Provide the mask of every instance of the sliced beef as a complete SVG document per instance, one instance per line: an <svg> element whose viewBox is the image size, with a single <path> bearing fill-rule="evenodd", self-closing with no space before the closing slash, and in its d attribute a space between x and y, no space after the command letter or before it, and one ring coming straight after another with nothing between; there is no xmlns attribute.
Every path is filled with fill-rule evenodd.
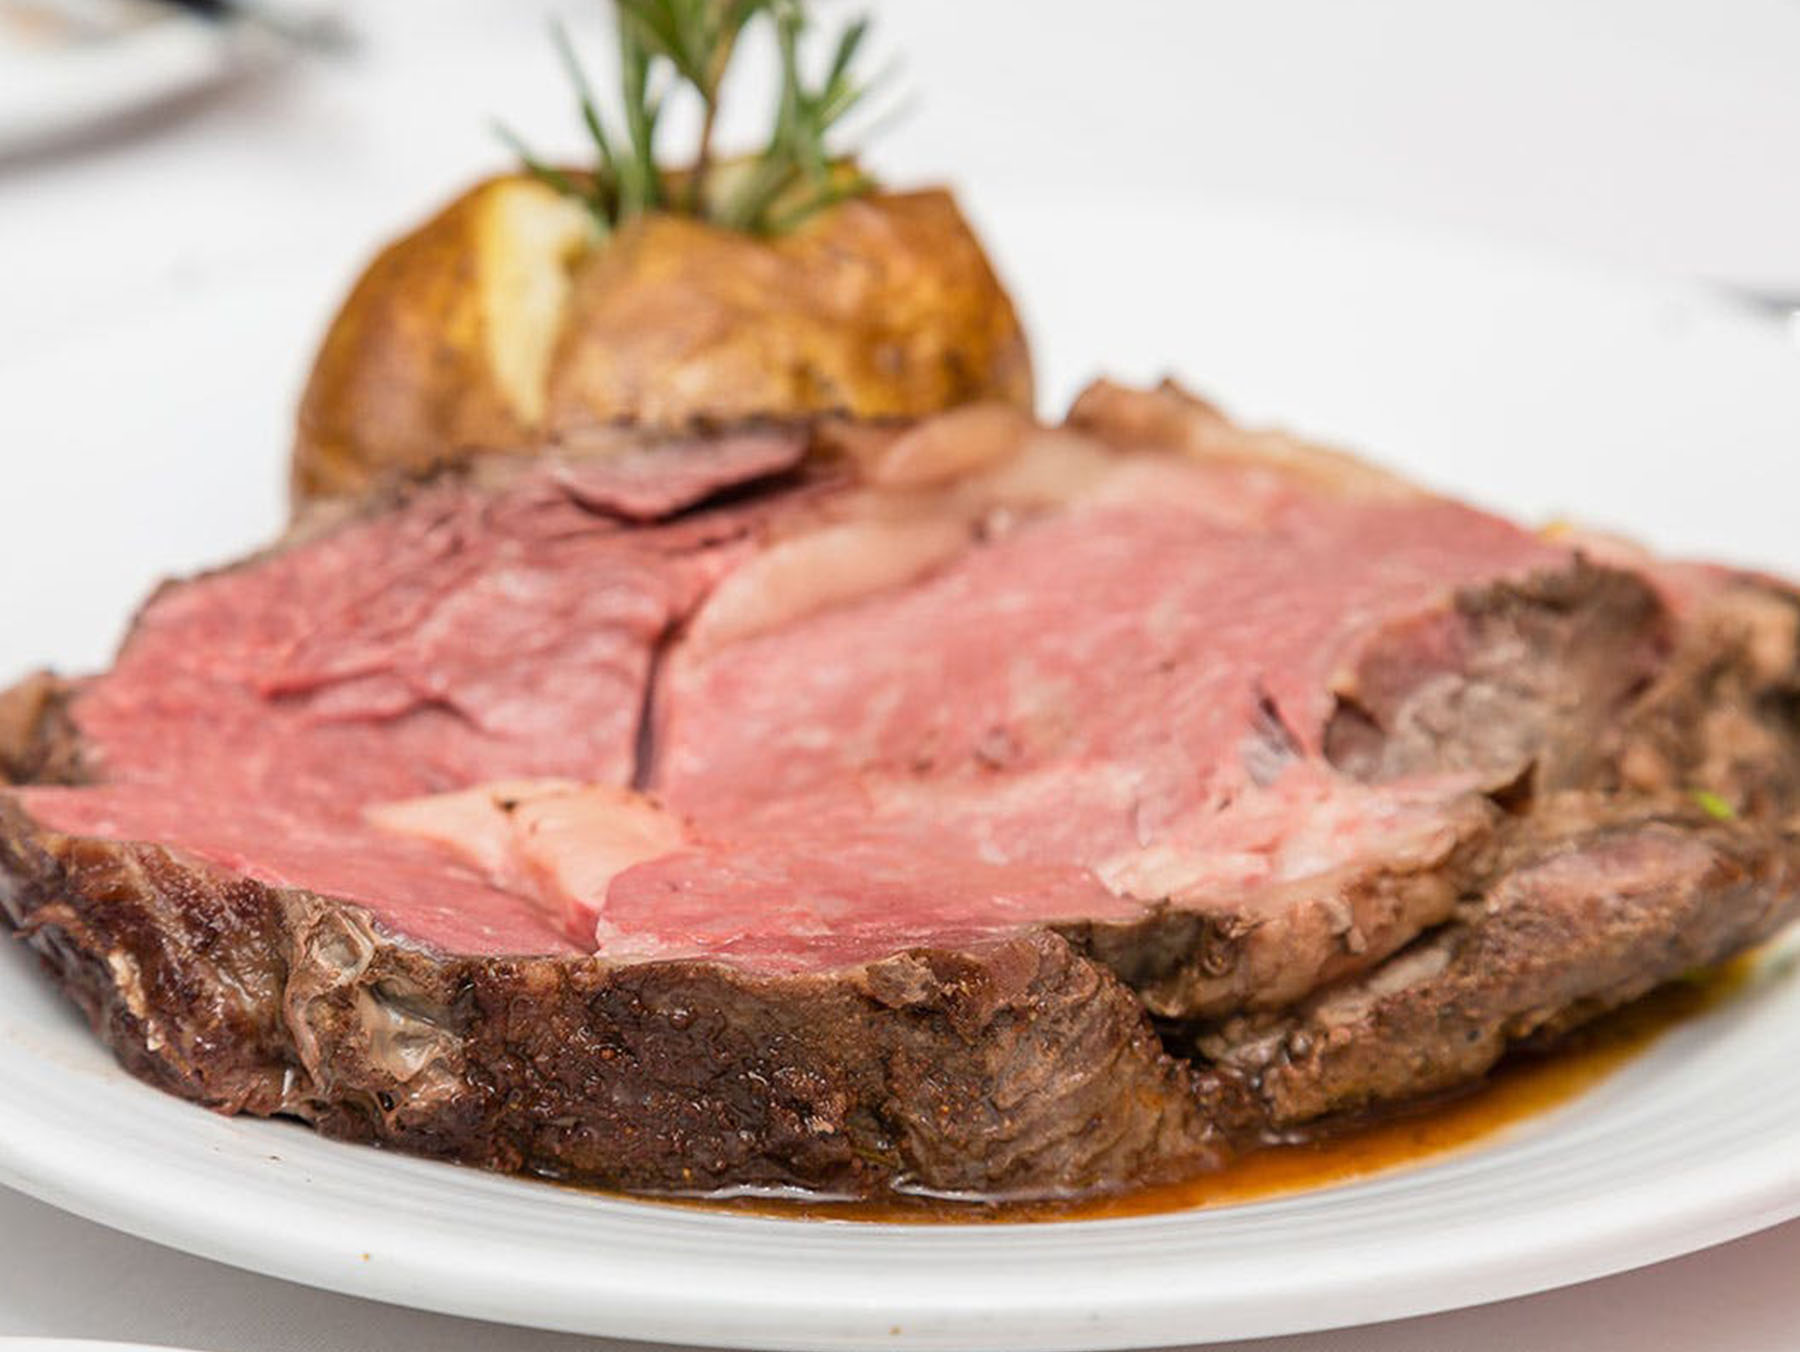
<svg viewBox="0 0 1800 1352"><path fill-rule="evenodd" d="M912 428L759 429L665 447L479 465L306 530L264 556L157 593L109 673L73 685L42 676L1 700L0 885L3 907L134 1072L220 1110L297 1115L333 1134L491 1166L664 1192L757 1187L1069 1196L1198 1171L1248 1144L1477 1077L1514 1041L1539 1039L1774 932L1796 906L1788 823L1796 806L1796 604L1775 583L1642 560L1605 564L1331 452L1239 429L1181 392L1096 387L1059 429L979 406Z"/></svg>
<svg viewBox="0 0 1800 1352"><path fill-rule="evenodd" d="M1279 1132L1467 1083L1485 1073L1514 1044L1543 1044L1594 1015L1644 995L1665 980L1706 968L1754 943L1792 915L1800 852L1790 840L1676 817L1599 825L1554 842L1537 842L1531 853L1491 879L1462 916L1366 977L1327 989L1288 1011L1238 1017L1201 1029L1177 1047L1207 1063L1220 1082L1243 1096L1215 1114L1215 1122L1243 1131Z"/></svg>
<svg viewBox="0 0 1800 1352"><path fill-rule="evenodd" d="M161 847L45 835L0 804L0 903L132 1072L220 1111L302 1116L330 1134L501 1169L648 1190L687 1192L790 1186L858 1196L888 1189L1069 1195L1201 1170L1223 1159L1226 1147L1191 1092L1185 1067L1167 1056L1129 993L1052 934L1031 931L959 950L908 951L845 970L776 976L705 961L617 964L571 955L473 956L424 947L395 935L363 909L298 889L273 888Z"/></svg>

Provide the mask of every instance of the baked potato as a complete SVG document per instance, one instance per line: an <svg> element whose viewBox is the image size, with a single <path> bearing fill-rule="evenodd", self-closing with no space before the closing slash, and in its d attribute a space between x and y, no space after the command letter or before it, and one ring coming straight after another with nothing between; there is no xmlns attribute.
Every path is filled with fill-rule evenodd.
<svg viewBox="0 0 1800 1352"><path fill-rule="evenodd" d="M844 201L775 238L748 234L689 217L657 213L632 218L603 240L582 203L523 173L484 181L377 256L328 330L301 401L293 465L295 501L359 494L378 480L486 451L527 451L580 438L584 431L617 423L653 429L835 412L866 418L913 417L979 398L1031 405L1030 356L1013 307L950 193L940 190L874 194Z"/></svg>

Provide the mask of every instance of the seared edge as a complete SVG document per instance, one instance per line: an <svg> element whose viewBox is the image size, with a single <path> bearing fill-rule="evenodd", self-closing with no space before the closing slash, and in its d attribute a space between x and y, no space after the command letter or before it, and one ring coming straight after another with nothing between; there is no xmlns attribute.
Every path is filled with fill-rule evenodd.
<svg viewBox="0 0 1800 1352"><path fill-rule="evenodd" d="M1782 587L1741 577L1725 580L1687 614L1658 662L1627 661L1620 672L1641 666L1641 678L1617 687L1617 707L1592 702L1608 682L1570 680L1567 672L1522 706L1516 698L1538 680L1530 662L1513 663L1496 700L1420 687L1434 716L1418 718L1416 698L1388 693L1355 710L1354 756L1371 776L1412 765L1459 720L1449 712L1534 707L1549 714L1529 775L1504 796L1512 815L1497 834L1490 874L1464 890L1453 918L1369 973L1316 991L1285 1011L1249 1011L1168 1030L1172 1048L1207 1062L1219 1095L1215 1120L1229 1135L1271 1137L1468 1083L1519 1044L1542 1046L1592 1018L1764 941L1800 917L1800 599ZM1631 627L1572 632L1578 662L1607 663L1634 649ZM1599 569L1612 613L1638 613L1642 604ZM1470 596L1461 603L1490 616L1511 614L1510 602ZM1553 612L1573 598L1556 579L1538 579Z"/></svg>
<svg viewBox="0 0 1800 1352"><path fill-rule="evenodd" d="M594 958L449 958L387 938L359 907L224 875L157 847L78 840L35 831L13 803L0 797L0 905L131 1072L219 1111L301 1116L329 1135L492 1168L638 1191L696 1193L775 1187L854 1196L907 1192L1007 1197L1081 1196L1202 1172L1241 1148L1474 1080L1518 1042L1542 1043L1675 977L1733 955L1800 915L1800 849L1787 833L1668 814L1587 825L1525 848L1446 924L1370 972L1315 993L1289 1009L1155 1030L1123 984L1056 936L1038 931L964 953L920 950L840 973L761 977L698 961L614 967Z"/></svg>
<svg viewBox="0 0 1800 1352"><path fill-rule="evenodd" d="M80 737L68 710L76 689L76 684L40 670L0 693L0 783L76 783L81 779Z"/></svg>
<svg viewBox="0 0 1800 1352"><path fill-rule="evenodd" d="M690 1192L761 1186L861 1195L893 1190L1028 1196L1073 1196L1203 1170L1224 1152L1193 1094L1189 1069L1166 1055L1140 1005L1115 979L1052 934L1032 933L967 952L912 951L856 970L789 977L754 975L699 961L615 967L597 959L449 957L391 939L357 906L227 875L160 847L73 839L37 830L15 803L0 795L0 899L7 915L132 1073L219 1111L299 1115L328 1134L489 1167L636 1190Z"/></svg>
<svg viewBox="0 0 1800 1352"><path fill-rule="evenodd" d="M1317 994L1289 1012L1238 1017L1194 1032L1175 1044L1212 1063L1211 1079L1219 1086L1219 1123L1234 1134L1278 1138L1294 1128L1470 1083L1520 1044L1543 1045L1598 1015L1627 1003L1670 980L1715 964L1757 943L1800 914L1800 841L1754 829L1671 817L1605 825L1548 845L1501 876L1455 922L1421 941L1366 977Z"/></svg>

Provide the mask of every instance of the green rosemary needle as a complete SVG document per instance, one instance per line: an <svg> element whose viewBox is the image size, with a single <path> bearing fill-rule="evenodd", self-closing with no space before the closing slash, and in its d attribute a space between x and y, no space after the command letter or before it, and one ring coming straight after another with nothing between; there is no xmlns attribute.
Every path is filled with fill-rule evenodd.
<svg viewBox="0 0 1800 1352"><path fill-rule="evenodd" d="M855 19L837 34L821 79L809 80L803 52L813 27L804 0L610 0L618 38L620 131L610 125L565 28L553 26L553 41L577 99L580 118L592 144L594 169L579 176L538 159L508 128L497 129L527 173L586 206L604 235L635 215L669 210L754 234L782 234L833 205L872 190L875 183L830 146L849 114L864 104L874 85L857 77L854 66L870 29L868 19ZM761 150L746 160L720 163L713 143L727 74L745 31L759 21L772 25L780 62L780 88L772 128ZM699 134L678 175L667 173L658 157L658 135L664 103L671 94L693 99L699 105Z"/></svg>

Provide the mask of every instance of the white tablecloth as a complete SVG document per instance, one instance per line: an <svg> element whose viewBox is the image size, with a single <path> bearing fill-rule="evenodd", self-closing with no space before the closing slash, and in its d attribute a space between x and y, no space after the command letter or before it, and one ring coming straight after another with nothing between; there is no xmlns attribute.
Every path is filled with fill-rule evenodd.
<svg viewBox="0 0 1800 1352"><path fill-rule="evenodd" d="M909 1L880 5L882 38L904 53L919 111L884 143L877 160L897 179L950 176L966 186L1066 183L1071 193L1130 193L1135 185L1173 180L1230 198L1449 225L1571 254L1780 292L1800 292L1800 3L1758 0L1703 5L1645 0L1536 0L1446 7L1431 0L1273 0L1252 4ZM484 126L499 111L551 152L578 144L536 4L383 1L354 7L366 41L355 59L241 85L133 136L0 168L0 360L44 341L70 341L120 306L151 307L301 248L338 262L347 280L370 245L499 155ZM0 1333L133 1339L234 1352L576 1347L577 1339L509 1331L326 1295L172 1253L0 1191ZM1706 1347L1716 1352L1775 1352L1800 1342L1800 1224L1651 1269L1476 1311L1259 1345L1294 1352L1461 1349ZM595 5L564 6L585 21Z"/></svg>

